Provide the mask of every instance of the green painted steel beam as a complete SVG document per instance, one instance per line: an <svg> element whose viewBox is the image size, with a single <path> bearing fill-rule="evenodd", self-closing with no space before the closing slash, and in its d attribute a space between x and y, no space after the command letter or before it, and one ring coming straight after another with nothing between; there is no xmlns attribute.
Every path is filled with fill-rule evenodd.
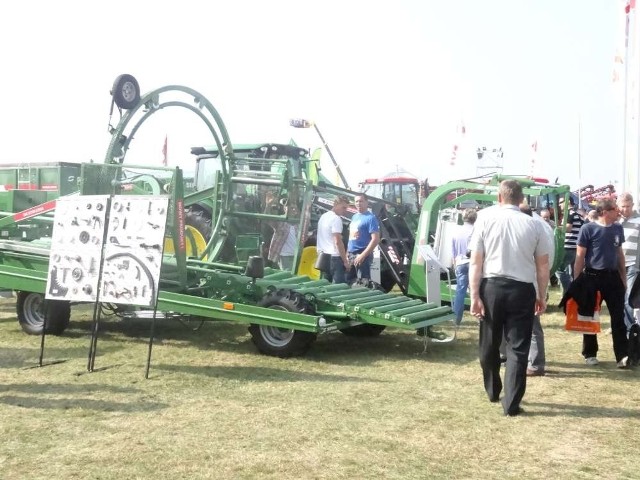
<svg viewBox="0 0 640 480"><path fill-rule="evenodd" d="M280 328L291 329L312 332L320 332L318 323L321 317L243 304L207 298L195 297L191 295L161 291L158 298L158 311L172 311L219 320L268 325Z"/></svg>
<svg viewBox="0 0 640 480"><path fill-rule="evenodd" d="M391 304L391 305L380 307L375 309L376 314L379 313L385 313L393 310L398 308L399 307L395 304ZM403 306L410 307L408 306L419 305L424 305L424 302L420 301L422 300L410 300Z"/></svg>
<svg viewBox="0 0 640 480"><path fill-rule="evenodd" d="M425 319L436 318L451 312L451 308L444 306L446 307L441 307L422 312L413 313L406 315L402 315L400 318L401 321L406 322L412 322Z"/></svg>
<svg viewBox="0 0 640 480"><path fill-rule="evenodd" d="M341 286L344 285L344 288L327 288L325 292L328 295L322 295L318 297L321 298L328 296L329 294L333 297L337 296L335 293L336 291L341 292L337 295L343 295L349 293L355 294L365 292L369 292L373 291L364 287L360 287L352 288L345 284L337 284Z"/></svg>
<svg viewBox="0 0 640 480"><path fill-rule="evenodd" d="M47 277L47 272L25 268L9 266L10 265L0 265L0 288L21 291L27 291L39 293L44 293L46 289Z"/></svg>
<svg viewBox="0 0 640 480"><path fill-rule="evenodd" d="M356 296L343 300L342 302L346 306L356 306L361 304L363 300L370 300L368 299L377 300L385 300L389 298L386 294L380 293L378 291L376 295L372 295L366 296L364 294Z"/></svg>
<svg viewBox="0 0 640 480"><path fill-rule="evenodd" d="M258 280L261 281L268 281L283 280L292 278L294 276L290 273L292 272L284 271L276 271L273 273L266 274L262 279Z"/></svg>
<svg viewBox="0 0 640 480"><path fill-rule="evenodd" d="M321 280L317 280L310 282L306 283L300 287L294 287L294 290L299 293L304 294L310 293L311 294L323 292L325 287L331 284L328 281L324 279Z"/></svg>
<svg viewBox="0 0 640 480"><path fill-rule="evenodd" d="M401 317L406 315L415 313L424 312L428 310L428 306L427 308L424 303L420 305L416 305L395 309L390 311L385 314L389 316Z"/></svg>
<svg viewBox="0 0 640 480"><path fill-rule="evenodd" d="M407 297L397 295L393 295L395 296L390 296L369 302L359 303L354 309L354 311L358 311L366 309L370 309L378 307L383 307L389 305L398 305L410 301Z"/></svg>
<svg viewBox="0 0 640 480"><path fill-rule="evenodd" d="M356 300L369 299L373 297L380 297L382 294L376 291L368 290L368 291L352 293L345 293L341 295L336 295L326 298L325 296L324 300L335 304L340 303L347 301Z"/></svg>

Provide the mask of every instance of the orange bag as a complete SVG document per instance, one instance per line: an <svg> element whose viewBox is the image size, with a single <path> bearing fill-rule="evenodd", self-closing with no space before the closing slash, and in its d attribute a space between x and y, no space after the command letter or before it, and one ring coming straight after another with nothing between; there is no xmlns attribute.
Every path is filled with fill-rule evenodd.
<svg viewBox="0 0 640 480"><path fill-rule="evenodd" d="M596 334L601 332L600 321L601 299L601 295L599 291L596 292L596 303L593 317L579 315L577 303L571 298L566 301L566 315L565 330L585 334Z"/></svg>

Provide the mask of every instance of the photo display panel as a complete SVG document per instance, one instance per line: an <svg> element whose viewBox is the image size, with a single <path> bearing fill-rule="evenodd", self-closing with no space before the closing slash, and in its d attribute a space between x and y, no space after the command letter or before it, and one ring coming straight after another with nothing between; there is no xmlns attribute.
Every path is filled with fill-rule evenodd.
<svg viewBox="0 0 640 480"><path fill-rule="evenodd" d="M126 196L76 196L57 199L49 262L49 267L45 299L123 304L152 307L156 304L164 246L164 238L169 200L167 196L130 195Z"/></svg>
<svg viewBox="0 0 640 480"><path fill-rule="evenodd" d="M106 218L109 201L109 196L74 196L58 198L56 203L49 261L49 266L45 299L88 302L96 301L100 276L101 256L103 246Z"/></svg>
<svg viewBox="0 0 640 480"><path fill-rule="evenodd" d="M100 302L146 306L156 305L164 245L164 239L168 205L168 196L128 195L130 196L114 196L111 201L106 235L102 273L100 298Z"/></svg>

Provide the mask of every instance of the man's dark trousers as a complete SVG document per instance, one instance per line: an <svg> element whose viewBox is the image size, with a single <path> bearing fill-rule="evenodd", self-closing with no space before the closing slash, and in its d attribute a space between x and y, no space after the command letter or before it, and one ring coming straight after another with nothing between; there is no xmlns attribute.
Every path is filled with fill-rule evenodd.
<svg viewBox="0 0 640 480"><path fill-rule="evenodd" d="M595 289L601 291L601 296L607 307L610 315L614 353L616 358L616 363L629 354L628 350L627 327L625 323L625 288L618 272L614 270L605 270L601 271L589 269L586 269L585 273L590 281L595 283ZM598 350L598 340L596 335L584 335L582 353L585 358L592 357L596 357Z"/></svg>
<svg viewBox="0 0 640 480"><path fill-rule="evenodd" d="M533 284L500 277L482 279L479 293L485 308L485 318L480 322L479 343L480 357L485 389L491 401L497 401L502 388L502 382L500 376L500 357L499 348L504 335L507 345L506 350L507 358L505 374L505 395L502 401L505 414L517 413L526 389L526 373L535 309L536 292Z"/></svg>

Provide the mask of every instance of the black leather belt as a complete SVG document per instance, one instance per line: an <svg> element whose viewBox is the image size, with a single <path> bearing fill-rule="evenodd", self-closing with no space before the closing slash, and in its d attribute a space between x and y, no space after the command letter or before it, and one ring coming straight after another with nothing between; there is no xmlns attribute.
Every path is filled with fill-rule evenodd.
<svg viewBox="0 0 640 480"><path fill-rule="evenodd" d="M601 269L596 269L586 268L585 271L586 274L594 276L598 276L611 275L618 274L618 270L605 269L599 270Z"/></svg>

